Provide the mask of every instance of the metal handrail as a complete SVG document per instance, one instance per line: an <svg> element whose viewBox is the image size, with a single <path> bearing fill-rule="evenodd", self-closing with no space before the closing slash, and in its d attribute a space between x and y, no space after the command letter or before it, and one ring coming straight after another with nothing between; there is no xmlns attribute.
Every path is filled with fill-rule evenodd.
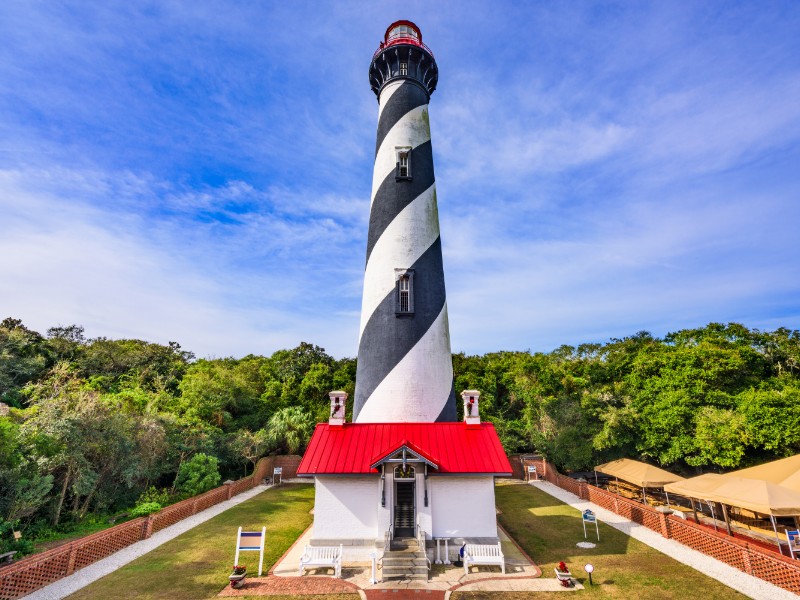
<svg viewBox="0 0 800 600"><path fill-rule="evenodd" d="M389 551L391 546L391 541L393 538L393 524L390 524L389 529L385 532L384 545L384 552Z"/></svg>
<svg viewBox="0 0 800 600"><path fill-rule="evenodd" d="M423 553L425 557L427 565L428 570L432 569L431 568L431 562L427 555L426 544L426 539L424 531L418 523L417 526L417 539L418 547Z"/></svg>
<svg viewBox="0 0 800 600"><path fill-rule="evenodd" d="M433 53L427 45L417 39L410 36L403 36L401 35L381 44L374 54L373 59L385 49L395 45L406 44L420 47L427 51L431 56L435 58Z"/></svg>

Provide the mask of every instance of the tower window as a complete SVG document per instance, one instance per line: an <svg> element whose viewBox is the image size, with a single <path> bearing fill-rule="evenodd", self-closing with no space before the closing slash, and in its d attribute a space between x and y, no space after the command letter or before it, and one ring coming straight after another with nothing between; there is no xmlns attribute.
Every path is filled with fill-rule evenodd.
<svg viewBox="0 0 800 600"><path fill-rule="evenodd" d="M399 278L400 294L400 312L409 312L410 294L410 284L408 276L403 276Z"/></svg>
<svg viewBox="0 0 800 600"><path fill-rule="evenodd" d="M410 162L410 158L411 148L409 147L396 148L397 156L396 179L411 179Z"/></svg>
<svg viewBox="0 0 800 600"><path fill-rule="evenodd" d="M414 291L413 280L414 272L410 269L395 269L396 283L396 316L409 316L414 314Z"/></svg>
<svg viewBox="0 0 800 600"><path fill-rule="evenodd" d="M399 73L402 77L403 76L408 74L408 63L406 62L400 62L399 69Z"/></svg>

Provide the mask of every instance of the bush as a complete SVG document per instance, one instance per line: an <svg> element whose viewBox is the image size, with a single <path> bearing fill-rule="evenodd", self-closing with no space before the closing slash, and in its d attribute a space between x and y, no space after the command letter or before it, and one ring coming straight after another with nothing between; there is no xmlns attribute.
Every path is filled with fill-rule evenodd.
<svg viewBox="0 0 800 600"><path fill-rule="evenodd" d="M150 486L141 494L136 503L137 506L147 503L158 503L163 507L172 503L172 497L170 491L167 489L159 489L154 486Z"/></svg>
<svg viewBox="0 0 800 600"><path fill-rule="evenodd" d="M14 540L13 533L19 526L19 521L8 522L0 518L0 554L11 551L16 551L18 554L13 557L18 559L25 555L33 553L34 547L33 542L27 539Z"/></svg>
<svg viewBox="0 0 800 600"><path fill-rule="evenodd" d="M162 508L161 504L157 502L146 502L138 504L130 511L129 515L133 518L145 516L158 511Z"/></svg>
<svg viewBox="0 0 800 600"><path fill-rule="evenodd" d="M219 484L221 479L218 468L218 462L217 458L202 453L198 453L189 460L181 464L175 480L175 486L178 491L186 497L198 495L215 487Z"/></svg>

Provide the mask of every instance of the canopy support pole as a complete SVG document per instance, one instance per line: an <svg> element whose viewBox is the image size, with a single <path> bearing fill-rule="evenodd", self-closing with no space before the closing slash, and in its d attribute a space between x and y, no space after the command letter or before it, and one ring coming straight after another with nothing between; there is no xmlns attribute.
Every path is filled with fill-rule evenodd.
<svg viewBox="0 0 800 600"><path fill-rule="evenodd" d="M598 477L596 469L594 472L595 476L595 487L599 487L598 481Z"/></svg>
<svg viewBox="0 0 800 600"><path fill-rule="evenodd" d="M643 497L643 504L647 505L646 491L645 491L646 489L643 485L642 489Z"/></svg>
<svg viewBox="0 0 800 600"><path fill-rule="evenodd" d="M707 501L707 503L711 511L712 517L713 523L714 521L714 527L716 533L718 531L716 518L713 505L714 504L709 501Z"/></svg>
<svg viewBox="0 0 800 600"><path fill-rule="evenodd" d="M695 521L698 525L700 523L697 512L694 500L693 498L689 498L691 503L691 505L693 512Z"/></svg>
<svg viewBox="0 0 800 600"><path fill-rule="evenodd" d="M666 497L667 503L668 508L671 508L670 503L668 492L665 489L664 492Z"/></svg>
<svg viewBox="0 0 800 600"><path fill-rule="evenodd" d="M777 530L776 521L774 515L770 514L770 517L775 535L780 554L783 555L782 549L779 536Z"/></svg>
<svg viewBox="0 0 800 600"><path fill-rule="evenodd" d="M731 528L730 521L726 505L722 503L721 504L724 518L728 534L732 537L733 537L732 529Z"/></svg>

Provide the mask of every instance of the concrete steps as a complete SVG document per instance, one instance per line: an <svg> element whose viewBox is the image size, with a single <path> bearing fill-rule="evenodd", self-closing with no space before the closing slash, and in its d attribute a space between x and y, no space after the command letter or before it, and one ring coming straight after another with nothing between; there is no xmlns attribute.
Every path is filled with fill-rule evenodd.
<svg viewBox="0 0 800 600"><path fill-rule="evenodd" d="M404 539L400 540L393 540L390 550L384 553L382 564L382 580L415 580L428 581L428 566L424 550L419 550L418 545L415 539Z"/></svg>

